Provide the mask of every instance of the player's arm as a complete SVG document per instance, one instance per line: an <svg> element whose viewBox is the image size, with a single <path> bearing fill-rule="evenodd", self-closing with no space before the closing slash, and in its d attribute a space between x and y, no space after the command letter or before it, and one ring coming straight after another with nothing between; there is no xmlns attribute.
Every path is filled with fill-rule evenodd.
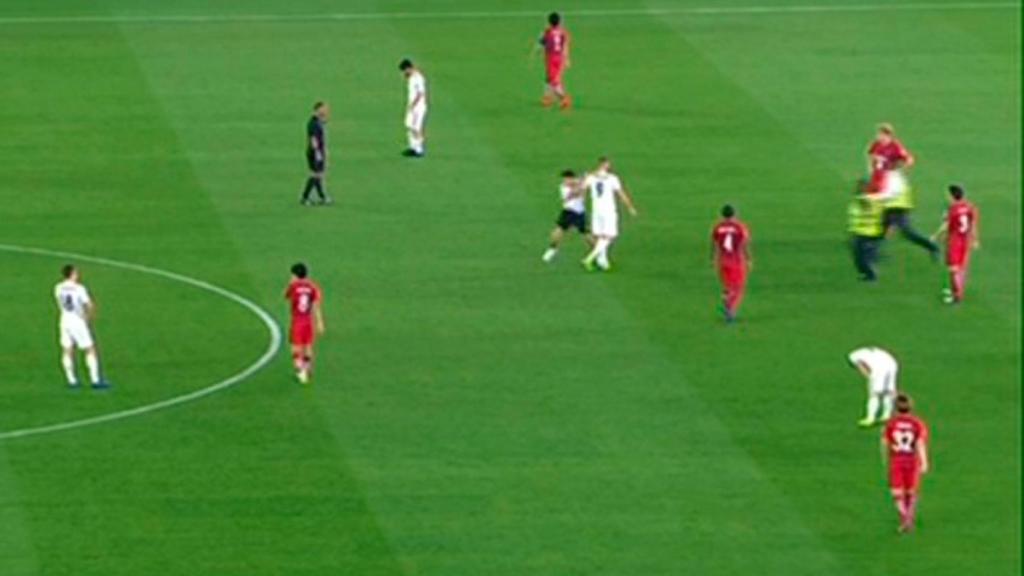
<svg viewBox="0 0 1024 576"><path fill-rule="evenodd" d="M568 69L571 65L570 51L571 45L571 36L566 32L564 36L564 44L563 48L564 56L564 67Z"/></svg>
<svg viewBox="0 0 1024 576"><path fill-rule="evenodd" d="M937 230L932 234L931 239L933 242L945 237L947 233L948 227L948 213L944 215L941 223Z"/></svg>
<svg viewBox="0 0 1024 576"><path fill-rule="evenodd" d="M889 447L888 443L887 434L884 428L882 434L880 438L880 452L883 464L887 463L888 457Z"/></svg>
<svg viewBox="0 0 1024 576"><path fill-rule="evenodd" d="M320 140L317 134L313 133L310 137L310 145L313 151L314 151L314 155L317 160L322 160L323 154L321 145Z"/></svg>
<svg viewBox="0 0 1024 576"><path fill-rule="evenodd" d="M632 198L629 192L624 186L620 186L616 191L616 193L621 202L626 206L630 214L635 217L639 214L636 209Z"/></svg>
<svg viewBox="0 0 1024 576"><path fill-rule="evenodd" d="M922 474L928 472L930 465L927 448L927 441L923 438L917 442L917 454L920 470Z"/></svg>
<svg viewBox="0 0 1024 576"><path fill-rule="evenodd" d="M976 208L973 215L973 224L971 233L972 239L972 248L976 250L981 247L980 238L980 232L979 225L980 223L979 214Z"/></svg>
<svg viewBox="0 0 1024 576"><path fill-rule="evenodd" d="M854 362L855 366L862 375L863 377L867 378L871 378L871 371L870 367L864 362L859 360Z"/></svg>
<svg viewBox="0 0 1024 576"><path fill-rule="evenodd" d="M317 332L322 335L325 331L325 323L321 305L319 300L315 300L313 304L313 313L316 325Z"/></svg>
<svg viewBox="0 0 1024 576"><path fill-rule="evenodd" d="M752 251L750 249L750 238L748 237L743 244L742 249L742 253L744 257L744 261L748 270L752 269L753 267Z"/></svg>
<svg viewBox="0 0 1024 576"><path fill-rule="evenodd" d="M408 107L410 111L420 104L423 100L424 94L423 90L418 89L414 98Z"/></svg>

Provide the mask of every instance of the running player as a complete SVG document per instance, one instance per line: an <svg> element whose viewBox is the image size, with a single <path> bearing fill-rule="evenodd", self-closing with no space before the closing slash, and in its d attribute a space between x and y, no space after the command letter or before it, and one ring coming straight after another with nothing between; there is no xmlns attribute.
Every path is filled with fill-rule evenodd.
<svg viewBox="0 0 1024 576"><path fill-rule="evenodd" d="M324 190L324 178L327 165L326 126L330 113L329 106L324 102L318 102L314 105L313 114L307 122L307 133L306 156L310 174L306 182L301 199L301 205L312 205L311 193L314 189L318 196L320 204L330 204L331 200Z"/></svg>
<svg viewBox="0 0 1024 576"><path fill-rule="evenodd" d="M85 286L80 283L80 272L74 265L68 264L61 269L63 280L55 286L54 294L60 312L59 321L59 340L62 351L62 365L66 376L68 387L78 390L80 385L75 371L75 349L83 351L93 389L106 389L111 385L102 378L97 350L90 328L95 311L95 305L91 299Z"/></svg>
<svg viewBox="0 0 1024 576"><path fill-rule="evenodd" d="M559 190L562 205L562 209L556 221L556 225L550 235L550 243L542 258L544 262L550 262L555 258L566 231L574 228L589 241L587 234L585 206L585 190L581 185L581 181L573 170L566 170L561 173L562 181Z"/></svg>
<svg viewBox="0 0 1024 576"><path fill-rule="evenodd" d="M400 62L399 67L406 79L407 87L407 103L404 123L407 131L408 147L403 153L405 157L420 158L425 155L425 138L424 125L427 112L427 100L426 81L421 71L409 59L405 59Z"/></svg>
<svg viewBox="0 0 1024 576"><path fill-rule="evenodd" d="M979 231L978 233L979 217L977 208L970 202L966 200L964 189L958 185L952 185L948 188L952 202L948 208L943 223L933 236L934 241L945 235L947 240L946 261L949 271L950 286L944 290L944 301L948 304L957 304L961 302L964 295L969 257L972 250L980 248Z"/></svg>
<svg viewBox="0 0 1024 576"><path fill-rule="evenodd" d="M912 413L912 401L907 395L901 394L896 399L896 416L887 423L881 438L883 458L888 460L890 490L900 518L899 533L905 533L913 530L919 493L920 477L929 471L929 461L927 448L929 432L926 424Z"/></svg>
<svg viewBox="0 0 1024 576"><path fill-rule="evenodd" d="M618 202L622 202L633 217L638 215L630 194L625 188L618 176L611 171L611 162L607 157L601 157L596 171L585 175L581 186L590 190L591 210L591 232L594 239L594 247L581 263L589 271L593 271L596 267L607 272L611 266L608 254L608 250L619 234L618 221Z"/></svg>
<svg viewBox="0 0 1024 576"><path fill-rule="evenodd" d="M297 263L291 267L292 278L285 293L285 298L291 302L291 319L290 340L292 347L292 355L297 377L300 383L308 383L312 371L313 349L316 334L323 334L325 327L321 306L321 291L317 284L308 279L308 270L305 264Z"/></svg>
<svg viewBox="0 0 1024 576"><path fill-rule="evenodd" d="M886 199L894 197L904 192L908 185L902 169L912 167L915 161L913 156L896 137L893 125L886 123L879 125L875 140L870 144L867 153L870 173L871 177L870 186L871 193L880 196L875 199Z"/></svg>
<svg viewBox="0 0 1024 576"><path fill-rule="evenodd" d="M712 229L712 257L716 265L723 288L722 297L722 304L726 322L730 323L734 321L744 295L748 272L753 264L749 248L750 234L747 226L735 217L736 212L733 206L725 205L721 211L722 218Z"/></svg>
<svg viewBox="0 0 1024 576"><path fill-rule="evenodd" d="M534 48L534 53L542 46L545 54L546 72L545 92L541 102L544 107L549 107L558 99L561 110L568 109L571 105L571 99L564 88L563 81L564 70L570 67L570 35L561 25L561 16L557 13L551 13L548 17L549 26L545 30Z"/></svg>
<svg viewBox="0 0 1024 576"><path fill-rule="evenodd" d="M890 418L893 407L893 403L897 393L897 385L898 363L892 354L885 350L877 347L862 347L851 352L848 356L848 360L851 366L857 369L867 380L868 396L865 418L857 423L862 427L871 427L878 421L886 421Z"/></svg>

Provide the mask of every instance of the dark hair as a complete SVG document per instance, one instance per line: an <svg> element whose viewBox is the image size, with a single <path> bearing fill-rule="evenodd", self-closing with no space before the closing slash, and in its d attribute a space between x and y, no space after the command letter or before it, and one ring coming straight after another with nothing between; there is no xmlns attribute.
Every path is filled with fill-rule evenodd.
<svg viewBox="0 0 1024 576"><path fill-rule="evenodd" d="M897 412L903 414L911 412L912 408L912 402L910 397L905 394L901 393L897 395L895 402L895 407Z"/></svg>
<svg viewBox="0 0 1024 576"><path fill-rule="evenodd" d="M729 204L725 204L721 210L721 215L725 218L731 218L735 216L736 212L735 208Z"/></svg>
<svg viewBox="0 0 1024 576"><path fill-rule="evenodd" d="M402 60L399 64L399 68L402 72L412 68L414 63L409 59L407 58Z"/></svg>
<svg viewBox="0 0 1024 576"><path fill-rule="evenodd" d="M961 200L965 196L965 192L963 188L959 185L953 184L955 185L950 185L948 189L950 194L953 198L957 200Z"/></svg>
<svg viewBox="0 0 1024 576"><path fill-rule="evenodd" d="M314 105L312 110L317 111L319 110L325 106L325 102L321 101L317 101Z"/></svg>
<svg viewBox="0 0 1024 576"><path fill-rule="evenodd" d="M600 156L598 159L598 163L601 164L610 162L610 160L608 156Z"/></svg>
<svg viewBox="0 0 1024 576"><path fill-rule="evenodd" d="M76 268L73 264L65 264L61 269L62 278L69 279L74 272L75 272Z"/></svg>
<svg viewBox="0 0 1024 576"><path fill-rule="evenodd" d="M302 279L306 278L308 274L308 270L305 264L301 263L295 263L291 268L291 273L298 278Z"/></svg>
<svg viewBox="0 0 1024 576"><path fill-rule="evenodd" d="M576 173L571 169L567 169L562 171L560 175L563 177L568 178L575 177Z"/></svg>
<svg viewBox="0 0 1024 576"><path fill-rule="evenodd" d="M556 12L551 12L548 17L548 21L551 26L558 26L561 21L561 16Z"/></svg>

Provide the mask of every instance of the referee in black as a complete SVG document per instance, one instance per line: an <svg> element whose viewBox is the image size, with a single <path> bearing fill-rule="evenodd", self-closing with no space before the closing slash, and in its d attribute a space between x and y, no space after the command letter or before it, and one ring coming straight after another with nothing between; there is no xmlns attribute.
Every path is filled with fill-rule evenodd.
<svg viewBox="0 0 1024 576"><path fill-rule="evenodd" d="M310 174L304 188L301 201L302 205L312 205L311 191L315 190L318 196L317 204L332 204L331 198L324 192L324 174L326 167L326 137L325 126L328 120L330 111L327 103L320 101L313 106L313 113L307 124L307 139L306 156Z"/></svg>

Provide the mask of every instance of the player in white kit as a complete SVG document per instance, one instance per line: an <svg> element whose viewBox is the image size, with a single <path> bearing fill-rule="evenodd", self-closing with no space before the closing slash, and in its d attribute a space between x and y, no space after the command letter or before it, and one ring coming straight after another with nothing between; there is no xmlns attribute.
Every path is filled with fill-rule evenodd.
<svg viewBox="0 0 1024 576"><path fill-rule="evenodd" d="M594 247L582 262L587 271L594 270L595 265L602 270L609 270L611 266L608 254L608 250L619 234L618 225L618 202L622 202L632 216L636 217L637 211L630 195L617 175L611 171L611 162L607 157L601 157L596 171L588 174L584 177L582 185L590 190L591 212L591 233L594 238Z"/></svg>
<svg viewBox="0 0 1024 576"><path fill-rule="evenodd" d="M590 244L590 239L587 234L585 204L585 190L581 185L581 181L572 170L565 170L561 173L562 181L559 188L562 209L556 221L556 225L550 235L550 243L542 258L544 262L551 262L555 257L566 232L574 227Z"/></svg>
<svg viewBox="0 0 1024 576"><path fill-rule="evenodd" d="M427 112L427 102L426 81L421 71L407 58L400 62L399 67L406 79L407 85L407 103L405 117L405 126L407 131L408 147L402 154L407 157L420 158L425 155L425 138L424 125Z"/></svg>
<svg viewBox="0 0 1024 576"><path fill-rule="evenodd" d="M854 367L867 379L868 395L865 418L858 422L861 427L869 427L878 422L884 422L890 418L897 393L897 385L898 363L892 354L885 350L877 347L862 347L851 352L848 357L849 364Z"/></svg>
<svg viewBox="0 0 1024 576"><path fill-rule="evenodd" d="M63 280L55 286L54 295L60 312L59 323L59 340L62 351L62 364L69 387L75 388L79 386L75 368L75 349L83 351L93 389L109 388L109 384L102 378L95 344L89 325L94 312L94 305L85 287L79 282L80 274L76 267L69 264L62 268Z"/></svg>

